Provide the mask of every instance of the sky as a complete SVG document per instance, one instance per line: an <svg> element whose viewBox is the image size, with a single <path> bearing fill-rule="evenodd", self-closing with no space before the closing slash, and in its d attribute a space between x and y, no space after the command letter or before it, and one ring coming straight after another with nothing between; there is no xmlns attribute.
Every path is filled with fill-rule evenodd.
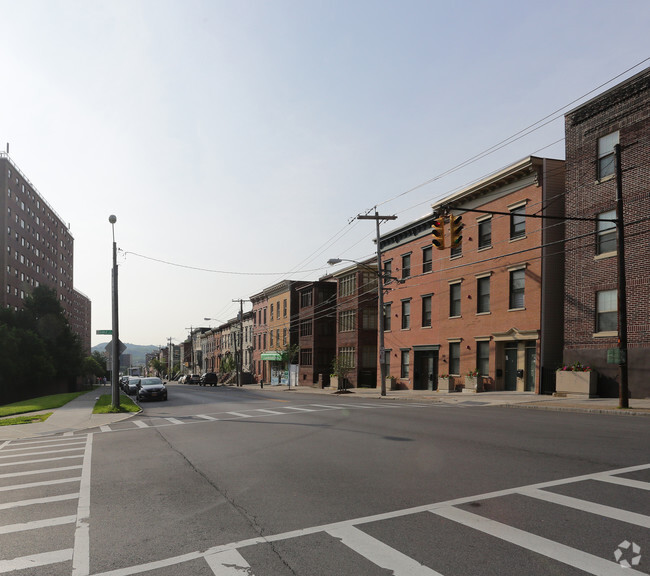
<svg viewBox="0 0 650 576"><path fill-rule="evenodd" d="M373 0L0 0L2 43L0 105L0 150L9 145L10 157L68 226L74 239L74 287L92 300L92 345L111 339L95 332L111 328L111 278L113 231L118 248L120 340L137 345L164 345L183 341L193 326L217 326L235 317L243 300L284 279L315 280L334 269L326 265L329 258L360 260L375 254L375 223L355 216L375 212L398 217L381 225L384 233L430 213L432 203L528 155L564 159L564 113L650 65L648 0L622 0L615 5L603 0L498 1ZM118 217L113 229L108 216Z"/></svg>

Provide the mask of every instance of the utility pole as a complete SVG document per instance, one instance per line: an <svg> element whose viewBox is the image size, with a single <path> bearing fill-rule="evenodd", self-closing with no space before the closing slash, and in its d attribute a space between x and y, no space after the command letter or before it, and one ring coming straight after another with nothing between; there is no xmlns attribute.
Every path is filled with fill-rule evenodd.
<svg viewBox="0 0 650 576"><path fill-rule="evenodd" d="M376 224L377 265L378 283L378 315L379 347L380 378L381 386L381 396L386 396L385 350L384 329L383 272L381 259L380 236L380 221L385 220L394 220L398 217L394 215L389 216L379 215L375 207L375 215L358 215L357 220L375 220Z"/></svg>
<svg viewBox="0 0 650 576"><path fill-rule="evenodd" d="M168 339L168 381L171 380L172 376L173 364L173 350L172 339L170 336Z"/></svg>
<svg viewBox="0 0 650 576"><path fill-rule="evenodd" d="M190 330L190 363L189 370L190 374L194 374L194 360L193 339L193 328L191 325L189 328L185 328L186 330Z"/></svg>
<svg viewBox="0 0 650 576"><path fill-rule="evenodd" d="M629 408L627 352L627 312L625 258L624 225L624 218L622 186L621 146L617 143L614 147L615 155L616 201L617 258L618 276L618 288L617 292L618 304L618 329L619 369L619 408Z"/></svg>
<svg viewBox="0 0 650 576"><path fill-rule="evenodd" d="M243 302L249 302L249 300L242 299L233 299L232 302L239 302L240 306L239 319L239 355L237 352L237 337L235 337L235 348L237 376L237 383L238 387L243 387Z"/></svg>
<svg viewBox="0 0 650 576"><path fill-rule="evenodd" d="M118 277L117 254L117 245L115 240L114 225L116 222L116 216L112 215L108 219L112 226L113 243L112 248L112 349L112 372L111 376L112 388L112 408L120 408L119 370L120 361L119 360L120 355L119 346L119 324L118 301Z"/></svg>

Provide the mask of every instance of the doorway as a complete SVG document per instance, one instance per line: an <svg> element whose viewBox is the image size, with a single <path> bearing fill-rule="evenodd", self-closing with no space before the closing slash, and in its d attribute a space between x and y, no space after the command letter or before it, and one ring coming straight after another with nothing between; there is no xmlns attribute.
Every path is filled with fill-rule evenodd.
<svg viewBox="0 0 650 576"><path fill-rule="evenodd" d="M517 387L517 369L518 347L517 342L505 344L505 375L504 390L509 391L516 391Z"/></svg>
<svg viewBox="0 0 650 576"><path fill-rule="evenodd" d="M414 359L415 369L413 386L415 390L437 390L438 357L438 352L433 350L421 351L414 351Z"/></svg>

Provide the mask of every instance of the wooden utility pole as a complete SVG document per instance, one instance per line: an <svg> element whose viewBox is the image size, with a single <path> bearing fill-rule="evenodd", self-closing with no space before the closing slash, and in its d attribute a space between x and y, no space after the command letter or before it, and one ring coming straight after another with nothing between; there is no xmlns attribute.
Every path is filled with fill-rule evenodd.
<svg viewBox="0 0 650 576"><path fill-rule="evenodd" d="M395 215L387 216L378 214L375 208L375 215L358 215L356 219L363 220L375 220L376 224L377 265L378 283L378 315L379 347L380 378L381 386L381 396L386 396L385 350L384 337L384 312L383 289L383 272L381 259L380 236L380 220L394 220L398 217Z"/></svg>
<svg viewBox="0 0 650 576"><path fill-rule="evenodd" d="M621 148L619 143L614 146L615 156L616 200L617 259L618 275L618 288L617 292L618 304L618 342L619 356L618 360L619 366L619 408L629 408L627 349L627 312L625 258L624 225L624 218L622 184Z"/></svg>

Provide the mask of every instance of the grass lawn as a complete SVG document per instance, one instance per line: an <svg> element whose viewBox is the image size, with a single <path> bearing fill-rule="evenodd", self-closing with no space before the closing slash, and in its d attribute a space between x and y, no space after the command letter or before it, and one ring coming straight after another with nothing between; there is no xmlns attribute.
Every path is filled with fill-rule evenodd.
<svg viewBox="0 0 650 576"><path fill-rule="evenodd" d="M6 418L0 419L0 426L16 425L34 423L41 422L45 421L48 417L52 415L52 412L42 414L34 415L26 415L20 416L13 418Z"/></svg>
<svg viewBox="0 0 650 576"><path fill-rule="evenodd" d="M100 396L99 400L97 401L93 410L93 414L132 412L138 412L141 410L139 406L132 401L131 398L123 394L120 395L120 408L115 410L112 406L112 394L105 394Z"/></svg>
<svg viewBox="0 0 650 576"><path fill-rule="evenodd" d="M48 410L61 407L78 396L87 392L87 390L79 392L59 394L41 397L0 406L0 417L4 417L19 414L23 414L36 411Z"/></svg>

